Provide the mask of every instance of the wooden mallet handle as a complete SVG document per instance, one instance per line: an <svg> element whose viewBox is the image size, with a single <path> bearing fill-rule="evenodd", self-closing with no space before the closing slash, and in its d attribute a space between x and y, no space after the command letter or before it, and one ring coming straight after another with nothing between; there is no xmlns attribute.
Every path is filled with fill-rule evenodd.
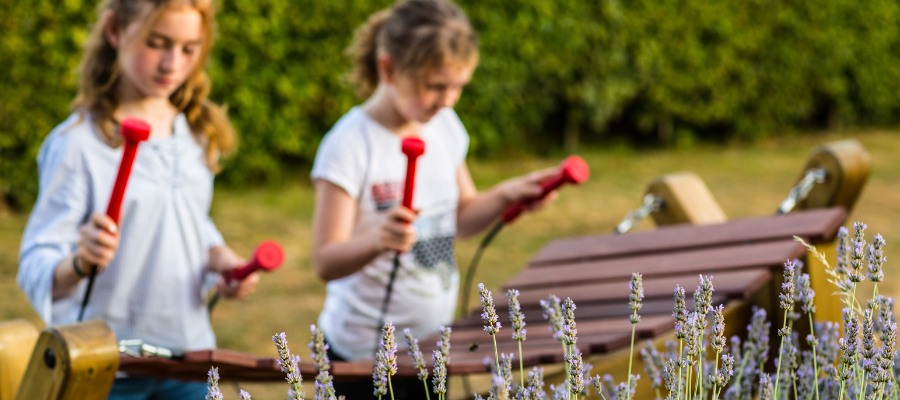
<svg viewBox="0 0 900 400"><path fill-rule="evenodd" d="M273 241L264 241L258 245L254 251L252 259L246 264L237 268L225 277L227 281L239 281L244 279L252 273L258 270L273 271L279 268L283 262L284 256L283 250L279 244Z"/></svg>
<svg viewBox="0 0 900 400"><path fill-rule="evenodd" d="M526 208L529 205L544 198L552 191L567 183L580 184L587 180L590 174L589 168L583 159L576 155L572 155L563 161L557 174L545 180L540 183L542 190L541 194L537 197L522 201L512 205L506 209L502 216L503 223L509 223L516 219Z"/></svg>

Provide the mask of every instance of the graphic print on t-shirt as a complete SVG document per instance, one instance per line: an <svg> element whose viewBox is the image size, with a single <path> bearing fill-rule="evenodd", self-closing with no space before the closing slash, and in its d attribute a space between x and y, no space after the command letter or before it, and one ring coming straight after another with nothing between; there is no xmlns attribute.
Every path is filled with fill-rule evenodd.
<svg viewBox="0 0 900 400"><path fill-rule="evenodd" d="M414 223L419 238L413 247L411 252L418 266L438 274L445 288L450 286L450 278L456 267L454 244L455 209L444 213L419 218Z"/></svg>
<svg viewBox="0 0 900 400"><path fill-rule="evenodd" d="M403 180L398 182L390 182L374 183L372 186L372 198L378 211L384 211L391 208L400 203L403 194L404 184Z"/></svg>

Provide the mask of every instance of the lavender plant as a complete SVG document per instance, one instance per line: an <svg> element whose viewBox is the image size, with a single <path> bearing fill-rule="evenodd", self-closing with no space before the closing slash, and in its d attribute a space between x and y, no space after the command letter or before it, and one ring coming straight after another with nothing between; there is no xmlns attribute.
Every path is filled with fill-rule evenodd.
<svg viewBox="0 0 900 400"><path fill-rule="evenodd" d="M444 397L447 391L446 383L447 375L447 363L441 351L437 350L434 350L432 355L434 372L433 383L434 389L434 393L438 394L438 400L444 400Z"/></svg>
<svg viewBox="0 0 900 400"><path fill-rule="evenodd" d="M294 400L305 399L302 389L302 377L299 370L298 363L300 359L299 356L293 356L288 348L286 336L284 332L273 336L272 339L276 346L279 357L277 361L282 371L287 375L286 379L289 383L288 396L289 400Z"/></svg>
<svg viewBox="0 0 900 400"><path fill-rule="evenodd" d="M525 386L524 370L522 356L522 343L526 338L526 334L524 318L520 304L518 300L519 291L511 288L507 293L509 304L509 312L513 330L512 339L516 341L518 345L520 369L520 387L524 388Z"/></svg>
<svg viewBox="0 0 900 400"><path fill-rule="evenodd" d="M631 293L629 297L629 307L633 312L629 319L632 325L631 342L630 346L631 346L629 362L627 387L631 387L631 377L633 357L634 341L634 337L636 329L636 325L640 320L638 312L642 307L642 301L644 297L642 282L642 277L640 273L633 273L629 286Z"/></svg>
<svg viewBox="0 0 900 400"><path fill-rule="evenodd" d="M491 335L494 343L495 355L498 371L499 369L499 360L496 339L496 335L501 328L493 301L492 294L489 290L486 289L483 283L479 283L479 292L483 310L482 319L485 323L484 328L487 333Z"/></svg>
<svg viewBox="0 0 900 400"><path fill-rule="evenodd" d="M430 396L427 384L428 373L427 366L418 345L418 339L413 337L409 328L405 328L403 331L407 342L408 349L408 353L413 360L414 368L418 369L418 379L422 381L424 386L425 386L426 400L430 400Z"/></svg>
<svg viewBox="0 0 900 400"><path fill-rule="evenodd" d="M208 373L208 378L207 383L208 389L208 393L204 400L223 400L223 395L218 387L218 383L220 378L218 372L218 367L211 367Z"/></svg>
<svg viewBox="0 0 900 400"><path fill-rule="evenodd" d="M323 331L315 325L310 325L311 340L307 347L311 350L310 356L314 361L317 374L316 378L314 399L319 400L336 400L335 391L333 385L333 378L328 371L330 368L330 362L328 358L327 353L329 346L325 344Z"/></svg>
<svg viewBox="0 0 900 400"><path fill-rule="evenodd" d="M712 277L700 276L700 283L694 294L694 311L689 311L685 305L685 289L679 286L674 291L675 340L666 342L662 354L649 342L639 351L657 398L671 400L750 400L755 398L785 400L900 400L897 388L897 324L892 315L893 299L878 294L877 284L884 280L884 238L877 234L871 244L865 244L865 224L856 222L852 235L842 227L838 236L838 260L835 268L830 267L824 255L805 243L812 255L822 261L844 304L842 327L832 322L815 323L815 294L809 274L801 273L799 262L787 260L779 303L785 314L779 332L780 342L774 376L764 373L769 357L769 331L771 326L765 310L754 308L745 340L725 337L725 306L712 306ZM590 377L590 369L578 351L574 301L570 297L563 301L553 295L540 302L554 338L562 343L567 378L562 384L550 386L550 397L544 390L543 371L534 367L525 377L521 346L525 339L524 318L516 289L507 292L513 339L519 346L520 379L517 386L513 384L512 366L514 354L499 354L496 339L500 326L490 291L479 285L483 309L484 329L495 341L495 359L485 358L493 374L492 390L487 399L545 400L549 398L570 400L586 394L586 379L603 400L631 400L639 377L632 375L635 326L640 320L643 296L642 275L635 273L629 283L632 332L627 381L616 384L610 375ZM387 323L384 327L373 373L376 394L379 398L393 392L390 378L397 372L396 349L393 324ZM315 399L336 400L323 332L312 325L309 347L317 373ZM285 333L272 336L279 354L278 364L287 375L289 399L303 399L298 357L289 353ZM437 348L432 355L434 366L433 384L439 400L446 398L451 328L441 327ZM428 372L416 339L407 328L405 334L413 364L425 386ZM793 331L793 322L803 314L793 313L797 302L813 328L806 339L810 349L800 350L800 335ZM207 400L222 400L217 369L209 372ZM872 297L861 307L854 294L867 281L873 284ZM251 398L247 392L241 391L240 399ZM707 344L714 354L707 355Z"/></svg>
<svg viewBox="0 0 900 400"><path fill-rule="evenodd" d="M785 345L785 337L790 341L791 332L791 328L787 323L788 315L792 313L794 309L794 297L795 285L794 280L796 264L789 259L784 265L784 281L782 284L782 292L780 295L780 306L784 311L784 316L783 325L779 332L779 336L781 336L781 344L779 347L779 356L777 366L774 390L774 396L777 400L778 396L782 354L781 350Z"/></svg>

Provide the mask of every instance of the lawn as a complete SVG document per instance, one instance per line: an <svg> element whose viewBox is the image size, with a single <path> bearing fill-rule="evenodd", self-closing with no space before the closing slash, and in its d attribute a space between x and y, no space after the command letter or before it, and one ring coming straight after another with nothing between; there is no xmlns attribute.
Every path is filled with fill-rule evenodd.
<svg viewBox="0 0 900 400"><path fill-rule="evenodd" d="M871 130L815 135L790 135L753 144L705 145L680 150L636 151L625 149L595 149L581 153L592 169L592 179L580 187L564 188L558 201L540 213L523 218L504 230L485 254L476 280L494 290L524 267L528 259L550 239L610 232L628 211L638 206L648 181L661 174L689 170L702 177L730 219L771 214L798 178L810 149L820 143L850 137L860 140L872 155L872 174L850 219L867 222L869 239L877 232L885 236L888 280L880 286L885 294L895 296L899 291L893 262L900 257L900 208L894 206L900 199L900 165L894 157L900 152L900 136L891 131ZM276 355L270 339L275 332L286 332L295 352L305 358L310 324L315 322L324 300L325 286L311 270L310 251L313 192L305 175L298 175L295 183L283 187L252 190L217 188L212 213L213 218L231 246L243 255L249 255L256 243L266 239L278 240L285 247L286 259L283 269L263 277L256 293L243 302L222 301L213 316L219 347L270 356ZM0 320L35 317L25 298L15 285L18 248L27 215L0 213ZM535 169L554 165L558 158L491 162L471 161L469 166L478 187L484 189L504 179ZM283 398L286 384L246 384L254 398L265 399ZM457 248L460 264L467 265L480 238L460 242ZM646 220L638 229L652 229L652 223ZM236 394L227 389L226 398L237 398ZM312 385L306 385L307 391L311 396Z"/></svg>

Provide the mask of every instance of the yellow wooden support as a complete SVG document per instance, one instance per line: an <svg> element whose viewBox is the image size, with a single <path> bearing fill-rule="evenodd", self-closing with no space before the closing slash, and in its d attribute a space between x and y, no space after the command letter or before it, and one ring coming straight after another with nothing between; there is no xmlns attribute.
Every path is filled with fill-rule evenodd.
<svg viewBox="0 0 900 400"><path fill-rule="evenodd" d="M33 349L40 333L40 329L26 319L17 319L9 321L0 322L0 400L13 400L18 389Z"/></svg>
<svg viewBox="0 0 900 400"><path fill-rule="evenodd" d="M105 322L96 320L75 324L45 329L38 339L17 395L16 400L105 400L109 394L119 363L119 352L115 335Z"/></svg>
<svg viewBox="0 0 900 400"><path fill-rule="evenodd" d="M664 203L661 208L651 214L657 226L683 223L689 223L697 225L722 223L728 221L726 216L701 178L691 172L679 172L661 176L650 182L647 192L663 199Z"/></svg>
<svg viewBox="0 0 900 400"><path fill-rule="evenodd" d="M837 206L841 206L850 212L855 204L869 175L870 169L870 156L864 147L858 141L850 139L819 145L813 149L806 165L801 172L800 180L809 170L821 168L826 170L828 174L824 182L813 187L805 200L798 203L796 209L810 209Z"/></svg>
<svg viewBox="0 0 900 400"><path fill-rule="evenodd" d="M816 295L815 300L816 311L813 318L817 321L826 321L839 322L842 318L842 309L844 306L839 295L837 286L827 280L832 278L826 273L826 266L814 256L810 255L807 258L806 266L803 271L809 274L811 286ZM817 251L825 254L826 259L830 265L830 268L834 268L837 260L837 251L836 240L830 241L832 242L816 244Z"/></svg>

